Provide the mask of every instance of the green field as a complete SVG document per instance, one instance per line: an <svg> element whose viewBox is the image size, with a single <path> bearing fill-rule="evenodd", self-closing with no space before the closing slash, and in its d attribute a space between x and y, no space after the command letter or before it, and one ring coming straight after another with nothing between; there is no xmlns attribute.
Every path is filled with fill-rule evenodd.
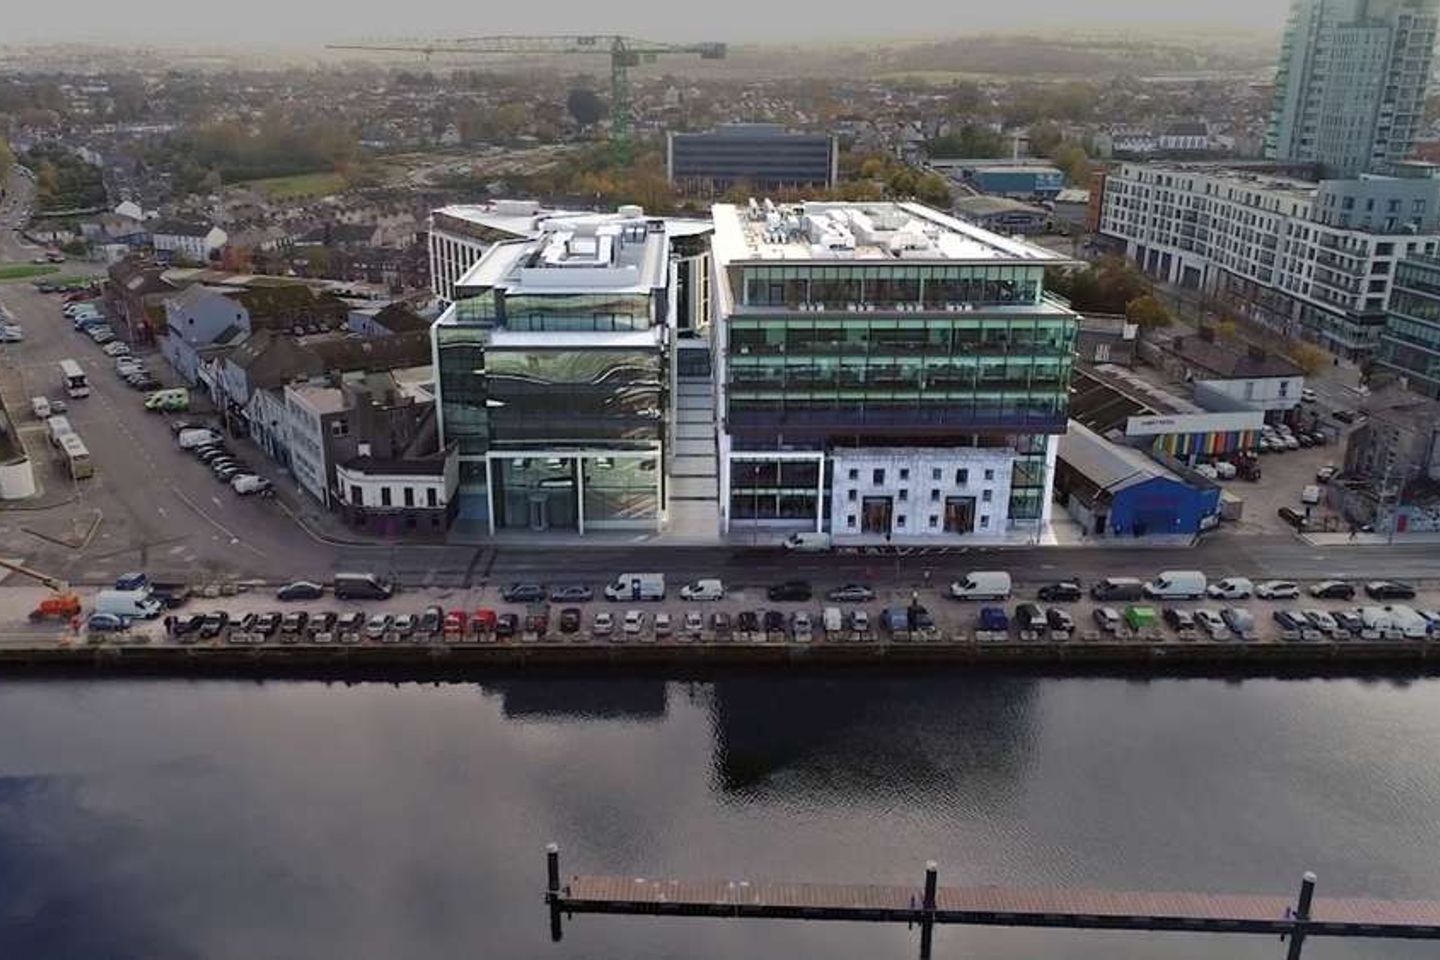
<svg viewBox="0 0 1440 960"><path fill-rule="evenodd" d="M0 264L0 282L12 282L57 273L60 268L52 264Z"/></svg>
<svg viewBox="0 0 1440 960"><path fill-rule="evenodd" d="M320 196L335 193L344 189L346 181L340 174L333 172L323 172L270 178L239 183L235 186L257 189L265 193L270 199L283 200L306 196Z"/></svg>

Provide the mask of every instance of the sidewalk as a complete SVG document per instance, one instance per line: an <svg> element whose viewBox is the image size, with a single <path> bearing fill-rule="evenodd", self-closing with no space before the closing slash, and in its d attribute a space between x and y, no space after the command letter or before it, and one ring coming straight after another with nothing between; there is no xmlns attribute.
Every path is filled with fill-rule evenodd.
<svg viewBox="0 0 1440 960"><path fill-rule="evenodd" d="M1440 532L1431 532L1399 533L1392 537L1387 533L1357 533L1353 535L1347 532L1311 532L1299 534L1301 539L1314 546L1383 546L1407 544L1440 544Z"/></svg>

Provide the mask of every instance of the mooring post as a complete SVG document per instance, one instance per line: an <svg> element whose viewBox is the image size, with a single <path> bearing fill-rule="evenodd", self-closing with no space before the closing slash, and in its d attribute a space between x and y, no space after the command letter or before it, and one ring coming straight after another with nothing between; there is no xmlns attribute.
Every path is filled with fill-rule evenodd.
<svg viewBox="0 0 1440 960"><path fill-rule="evenodd" d="M926 863L922 908L920 960L930 960L932 951L934 916L936 905L938 866L936 862L932 860Z"/></svg>
<svg viewBox="0 0 1440 960"><path fill-rule="evenodd" d="M1313 872L1308 871L1302 875L1302 882L1298 900L1293 915L1296 925L1292 931L1287 954L1287 960L1300 960L1305 936L1304 925L1309 920L1317 877Z"/></svg>
<svg viewBox="0 0 1440 960"><path fill-rule="evenodd" d="M547 887L546 900L550 908L550 933L552 942L561 942L563 933L562 920L559 906L560 884L559 859L559 849L556 843L552 842L546 845L547 877Z"/></svg>

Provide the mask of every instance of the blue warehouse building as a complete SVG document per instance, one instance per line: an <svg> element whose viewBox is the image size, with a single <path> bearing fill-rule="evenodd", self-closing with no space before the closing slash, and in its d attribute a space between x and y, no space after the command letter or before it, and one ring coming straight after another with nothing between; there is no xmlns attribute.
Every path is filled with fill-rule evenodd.
<svg viewBox="0 0 1440 960"><path fill-rule="evenodd" d="M1073 420L1059 443L1055 484L1056 496L1088 536L1118 536L1125 537L1194 535L1212 525L1219 510L1220 487L1202 480L1188 481L1137 449L1110 442Z"/></svg>
<svg viewBox="0 0 1440 960"><path fill-rule="evenodd" d="M1016 165L1012 166L979 166L967 172L969 181L982 193L1020 199L1042 199L1053 200L1065 186L1064 174L1058 168L1039 165Z"/></svg>

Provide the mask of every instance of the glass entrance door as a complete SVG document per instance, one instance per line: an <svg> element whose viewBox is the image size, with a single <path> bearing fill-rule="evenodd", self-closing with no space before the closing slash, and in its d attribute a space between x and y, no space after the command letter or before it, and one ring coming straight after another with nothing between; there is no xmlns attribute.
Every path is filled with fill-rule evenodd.
<svg viewBox="0 0 1440 960"><path fill-rule="evenodd" d="M864 497L862 507L862 532L867 534L885 535L891 533L892 507L892 498L888 497Z"/></svg>
<svg viewBox="0 0 1440 960"><path fill-rule="evenodd" d="M529 529L536 532L544 532L549 530L549 493L532 493L529 499Z"/></svg>
<svg viewBox="0 0 1440 960"><path fill-rule="evenodd" d="M975 497L947 497L945 502L944 529L946 533L965 534L973 532L975 523Z"/></svg>

